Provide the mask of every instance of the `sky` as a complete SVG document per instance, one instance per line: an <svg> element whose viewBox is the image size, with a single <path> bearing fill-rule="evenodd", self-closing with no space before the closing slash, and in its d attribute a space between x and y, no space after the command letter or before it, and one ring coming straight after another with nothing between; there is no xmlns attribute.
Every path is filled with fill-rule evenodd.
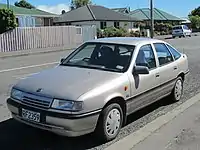
<svg viewBox="0 0 200 150"><path fill-rule="evenodd" d="M154 2L154 7L165 11L179 17L187 17L189 13L192 10L197 7L200 6L200 0L153 0ZM67 11L69 10L69 6L71 2L71 0L26 0L38 8L43 10L58 14L60 14L63 9L64 9ZM122 7L130 7L132 11L133 10L139 8L149 7L149 0L92 0L93 3L97 5L102 5L109 8ZM13 4L17 0L10 0L10 3ZM6 3L6 0L0 0L0 3Z"/></svg>

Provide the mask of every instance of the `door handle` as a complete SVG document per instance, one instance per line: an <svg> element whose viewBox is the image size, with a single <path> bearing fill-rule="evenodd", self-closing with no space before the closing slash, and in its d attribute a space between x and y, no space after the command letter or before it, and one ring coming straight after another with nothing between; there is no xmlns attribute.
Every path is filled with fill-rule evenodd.
<svg viewBox="0 0 200 150"><path fill-rule="evenodd" d="M160 77L159 73L157 73L156 76L156 78Z"/></svg>
<svg viewBox="0 0 200 150"><path fill-rule="evenodd" d="M175 65L174 70L177 70L177 66L176 67Z"/></svg>

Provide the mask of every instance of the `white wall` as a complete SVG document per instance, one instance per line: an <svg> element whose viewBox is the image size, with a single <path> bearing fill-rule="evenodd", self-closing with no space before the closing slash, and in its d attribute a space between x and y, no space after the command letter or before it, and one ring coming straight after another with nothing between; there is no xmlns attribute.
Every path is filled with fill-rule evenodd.
<svg viewBox="0 0 200 150"><path fill-rule="evenodd" d="M95 25L97 26L95 27L100 29L100 21L87 21L83 22L75 22L71 24L74 25L82 25L80 26L87 25ZM120 27L126 28L128 30L133 29L137 30L137 29L133 27L133 24L135 23L131 22L120 22L119 25L120 23ZM106 21L107 23L107 27L112 27L113 26L114 28L114 21Z"/></svg>
<svg viewBox="0 0 200 150"><path fill-rule="evenodd" d="M96 25L97 28L100 28L100 22L96 21L85 21L83 22L74 22L70 25L82 25L80 26L88 25L86 26L91 25Z"/></svg>

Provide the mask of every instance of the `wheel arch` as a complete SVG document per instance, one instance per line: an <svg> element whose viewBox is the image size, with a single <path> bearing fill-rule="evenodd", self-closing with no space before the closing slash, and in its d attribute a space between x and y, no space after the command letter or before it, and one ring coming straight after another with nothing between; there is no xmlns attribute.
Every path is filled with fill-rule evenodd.
<svg viewBox="0 0 200 150"><path fill-rule="evenodd" d="M184 83L185 78L185 75L182 71L181 73L179 73L178 77L181 77Z"/></svg>
<svg viewBox="0 0 200 150"><path fill-rule="evenodd" d="M104 109L111 104L115 103L119 104L123 112L123 125L127 124L126 123L126 119L127 115L126 117L127 108L125 99L121 96L117 95L119 96L115 96L106 101L106 102L102 110Z"/></svg>

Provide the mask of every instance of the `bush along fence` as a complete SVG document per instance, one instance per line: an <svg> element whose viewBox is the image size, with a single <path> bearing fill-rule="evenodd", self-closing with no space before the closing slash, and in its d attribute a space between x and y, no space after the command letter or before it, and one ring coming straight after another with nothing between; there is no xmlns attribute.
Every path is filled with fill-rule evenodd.
<svg viewBox="0 0 200 150"><path fill-rule="evenodd" d="M84 27L68 26L52 26L50 27L37 27L19 28L19 27L11 31L5 32L7 33L0 34L0 52L16 51L21 50L37 49L44 48L51 48L62 47L67 49L68 48L73 48L85 41L87 40L94 39L95 37L94 31L94 27L88 26ZM92 32L87 32L90 31Z"/></svg>

